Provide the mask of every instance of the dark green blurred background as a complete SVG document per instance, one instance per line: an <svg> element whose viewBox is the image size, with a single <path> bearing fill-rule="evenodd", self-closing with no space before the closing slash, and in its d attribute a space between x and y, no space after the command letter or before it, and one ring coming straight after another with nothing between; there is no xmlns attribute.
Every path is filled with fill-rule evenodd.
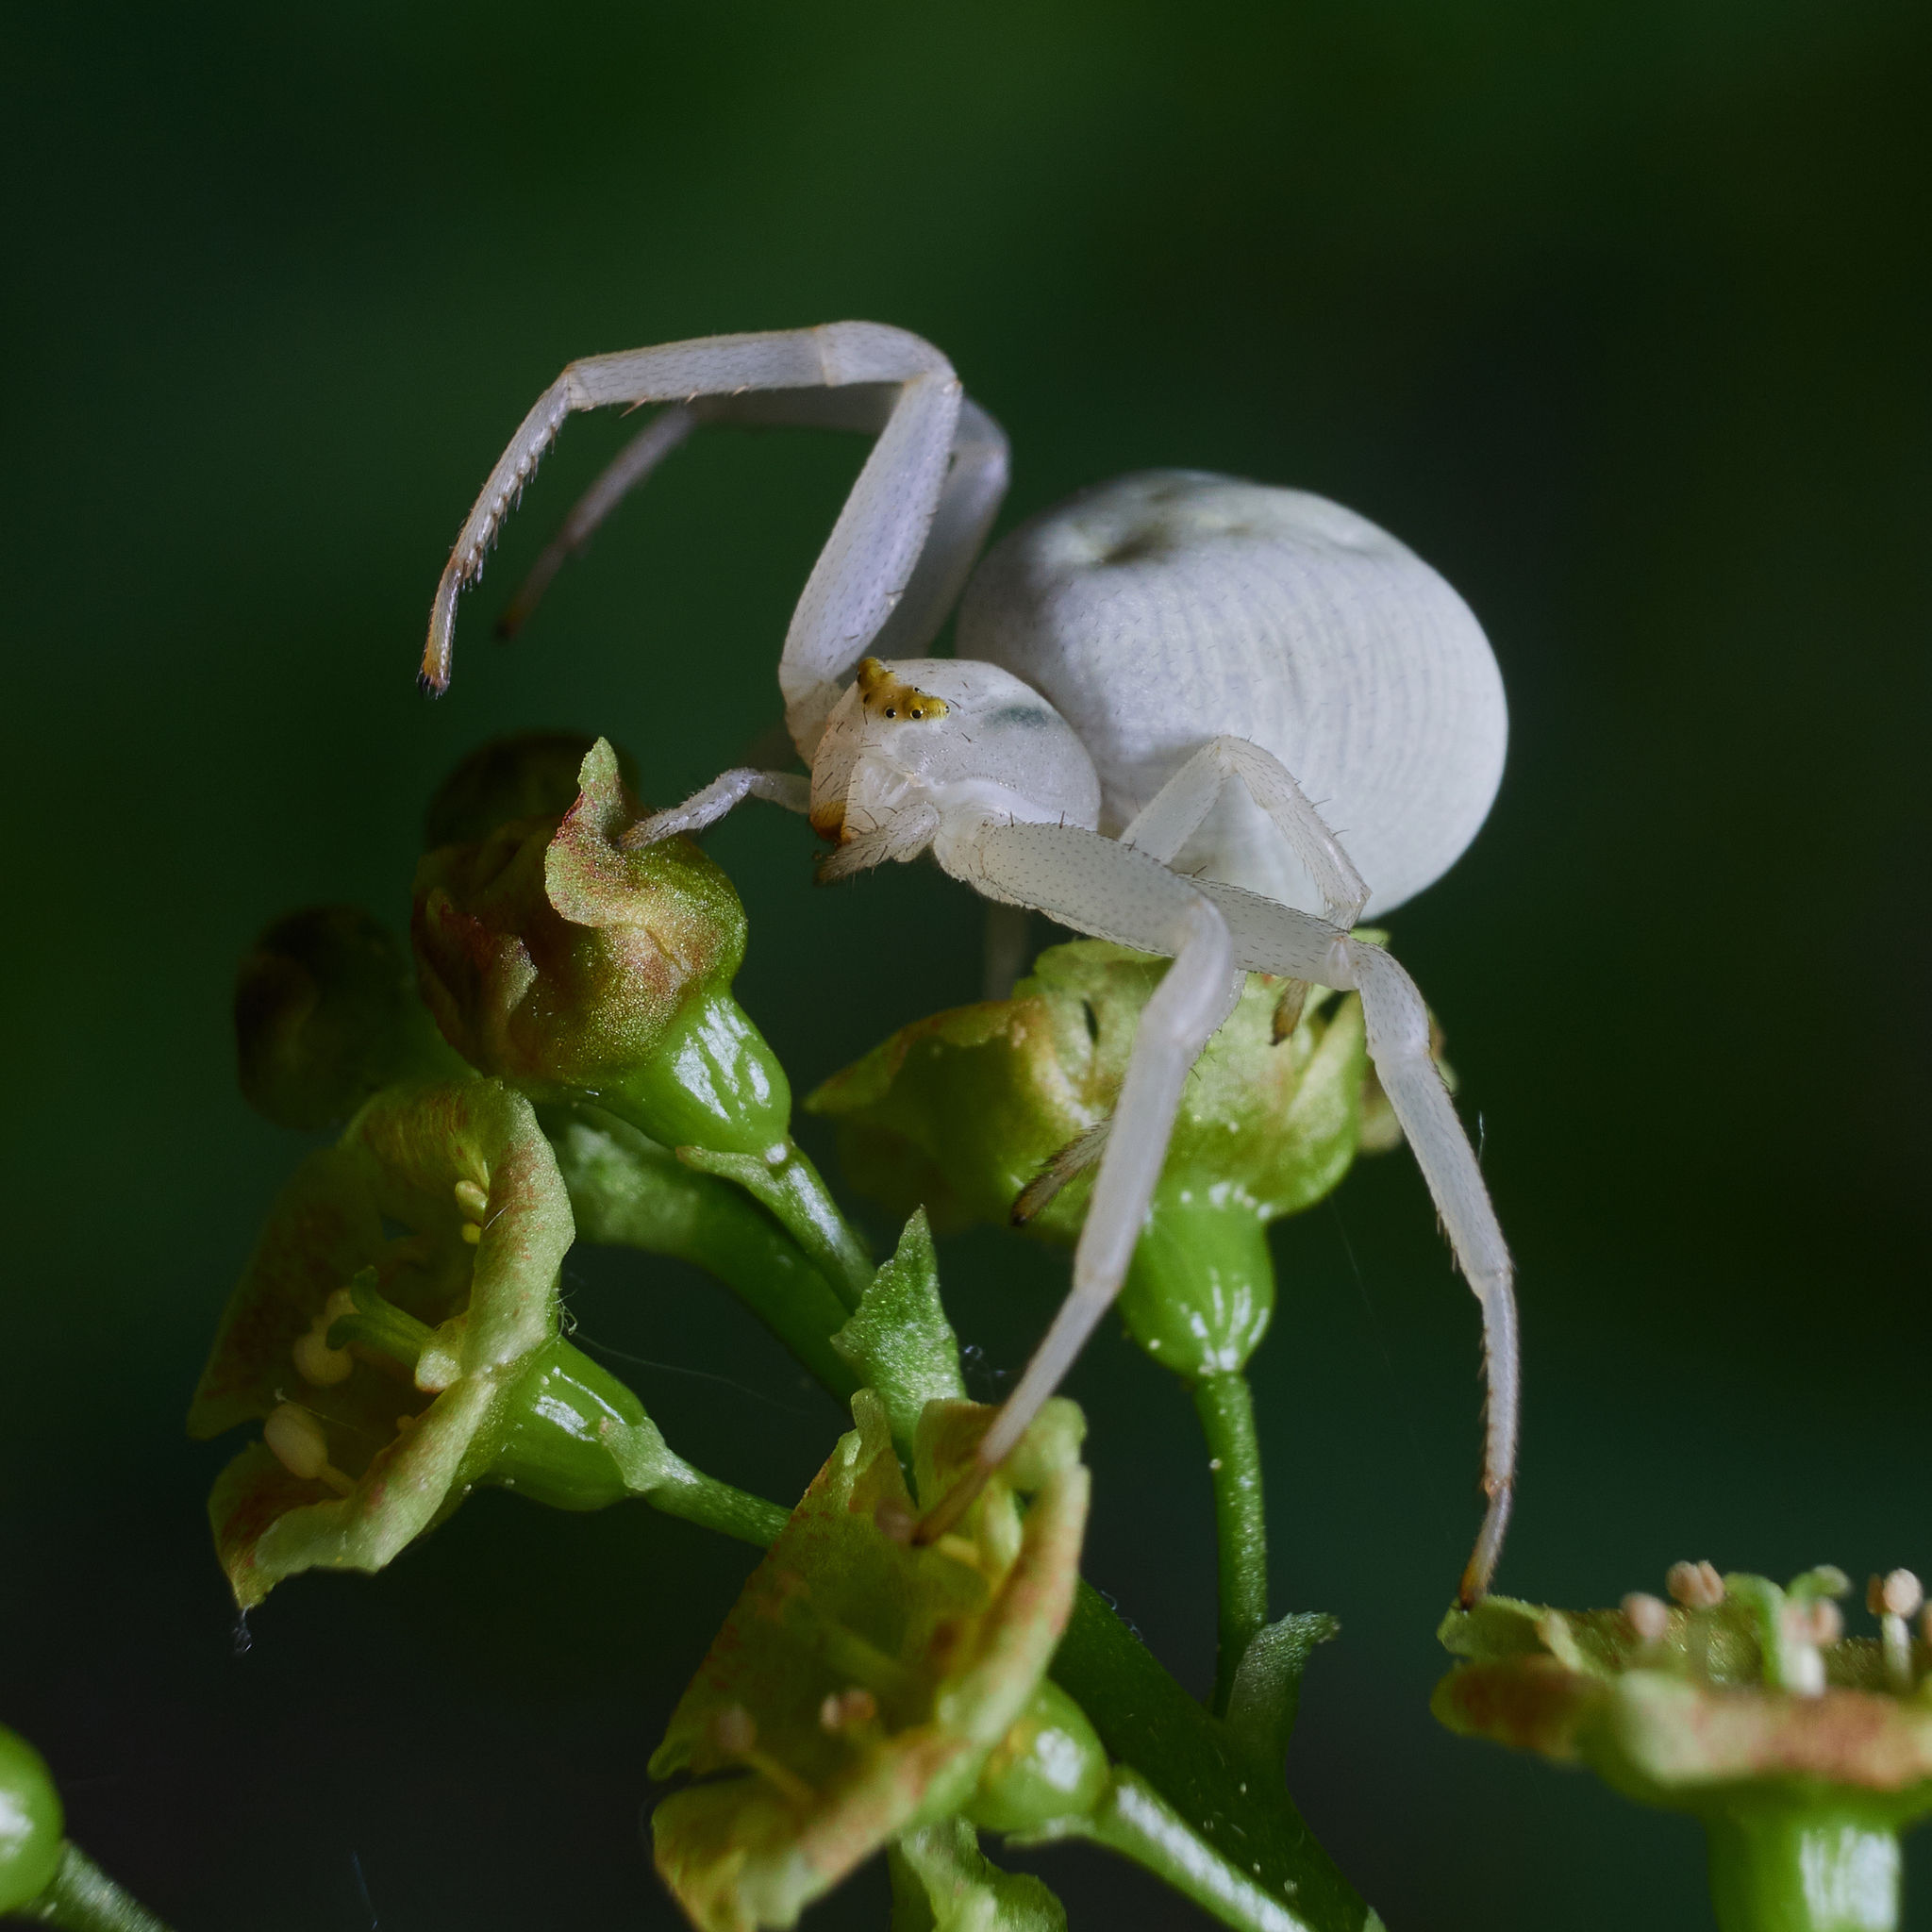
<svg viewBox="0 0 1932 1932"><path fill-rule="evenodd" d="M246 1113L234 1089L227 1005L233 961L271 915L314 899L358 899L402 923L424 801L461 751L524 724L608 731L666 803L712 774L778 714L773 671L791 601L862 454L852 440L708 431L616 520L508 651L487 621L623 427L574 424L463 617L453 695L431 708L411 684L428 597L471 494L527 405L571 356L710 332L874 317L930 335L1014 439L1009 520L1132 465L1197 465L1318 489L1392 528L1462 589L1491 634L1513 704L1511 764L1487 831L1449 877L1394 920L1396 946L1441 1014L1521 1275L1527 1389L1521 1509L1500 1584L1553 1601L1610 1602L1684 1556L1768 1570L1932 1564L1925 1473L1928 702L1927 12L1908 0L1594 5L498 6L15 9L4 61L10 385L5 687L7 1110L0 1716L38 1739L68 1788L75 1833L188 1932L670 1925L635 1828L660 1724L752 1558L642 1509L562 1518L488 1493L382 1579L305 1578L276 1594L238 1658L201 1499L231 1443L189 1445L180 1422L210 1326L272 1191L303 1149ZM1279 1235L1283 1305L1256 1371L1273 1504L1276 1606L1339 1611L1345 1632L1311 1670L1291 1774L1310 1819L1392 1928L1704 1925L1695 1830L1433 1727L1434 1633L1477 1517L1477 1325L1406 1154ZM754 808L714 835L754 922L741 993L805 1090L902 1021L974 995L979 911L962 889L917 866L815 892L802 827ZM688 1455L738 1483L795 1495L839 1420L722 1292L641 1258L576 1256L572 1306ZM1078 1372L1099 1480L1088 1569L1191 1685L1212 1674L1208 1497L1186 1398L1108 1331ZM1051 1312L1063 1263L989 1234L945 1249L949 1300L991 1394ZM1085 1926L1200 1922L1081 1849L1037 1857ZM883 1924L875 1871L810 1923Z"/></svg>

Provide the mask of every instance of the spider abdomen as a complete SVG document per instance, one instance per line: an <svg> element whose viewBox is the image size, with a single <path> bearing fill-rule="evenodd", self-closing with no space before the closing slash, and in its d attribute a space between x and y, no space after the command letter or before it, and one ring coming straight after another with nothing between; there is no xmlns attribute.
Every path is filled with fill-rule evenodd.
<svg viewBox="0 0 1932 1932"><path fill-rule="evenodd" d="M1507 735L1501 676L1478 623L1451 586L1398 541L1352 511L1310 493L1188 471L1141 472L1084 491L1010 532L975 572L959 610L958 653L1003 666L1042 693L1085 742L1102 782L1101 829L1116 835L1191 754L1218 733L1248 739L1280 758L1337 835L1372 888L1369 913L1391 909L1442 874L1475 835L1496 793ZM1317 911L1320 894L1243 787L1232 785L1174 863Z"/></svg>

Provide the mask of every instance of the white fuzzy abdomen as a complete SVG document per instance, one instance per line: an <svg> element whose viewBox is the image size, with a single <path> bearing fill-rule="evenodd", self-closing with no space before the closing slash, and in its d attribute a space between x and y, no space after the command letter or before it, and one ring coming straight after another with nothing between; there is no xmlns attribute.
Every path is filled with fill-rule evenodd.
<svg viewBox="0 0 1932 1932"><path fill-rule="evenodd" d="M1013 531L982 562L960 606L957 653L1005 667L1042 693L1085 742L1102 781L1101 829L1116 835L1193 751L1221 732L1248 739L1278 757L1338 836L1372 890L1367 913L1386 912L1437 878L1469 844L1487 813L1501 777L1507 715L1498 670L1477 621L1448 583L1390 535L1342 507L1305 492L1189 472L1146 472L1086 491ZM1174 863L1318 911L1321 897L1276 831L1236 782Z"/></svg>

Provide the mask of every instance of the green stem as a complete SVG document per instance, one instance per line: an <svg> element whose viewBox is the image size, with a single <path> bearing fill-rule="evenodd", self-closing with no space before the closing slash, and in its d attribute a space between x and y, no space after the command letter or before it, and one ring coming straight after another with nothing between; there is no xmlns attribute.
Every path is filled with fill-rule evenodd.
<svg viewBox="0 0 1932 1932"><path fill-rule="evenodd" d="M1268 1559L1261 1468L1250 1390L1243 1374L1235 1372L1204 1376L1193 1384L1194 1400L1208 1445L1214 1497L1219 1566L1219 1621L1216 1680L1212 1707L1217 1716L1225 1714L1238 1668L1251 1641L1268 1621Z"/></svg>
<svg viewBox="0 0 1932 1932"><path fill-rule="evenodd" d="M643 1491L643 1499L658 1510L760 1548L768 1548L789 1521L789 1512L779 1506L681 1464L681 1472Z"/></svg>
<svg viewBox="0 0 1932 1932"><path fill-rule="evenodd" d="M829 1339L846 1321L848 1309L798 1243L739 1187L688 1165L638 1130L596 1108L542 1108L540 1117L556 1149L581 1240L669 1255L699 1266L730 1288L842 1407L859 1384L855 1371L831 1347Z"/></svg>
<svg viewBox="0 0 1932 1932"><path fill-rule="evenodd" d="M1900 1850L1895 1831L1861 1817L1821 1815L1817 1807L1764 1805L1712 1813L1706 1818L1712 1900L1721 1932L1893 1932L1899 1923Z"/></svg>
<svg viewBox="0 0 1932 1932"><path fill-rule="evenodd" d="M32 1902L15 1908L12 1916L22 1921L50 1924L73 1932L170 1932L163 1922L126 1894L70 1840L62 1846L60 1862L48 1885Z"/></svg>
<svg viewBox="0 0 1932 1932"><path fill-rule="evenodd" d="M572 1509L600 1509L626 1497L642 1499L658 1509L762 1548L768 1546L788 1520L788 1510L700 1472L671 1450L630 1387L562 1338L555 1338L533 1352L518 1382L508 1391L483 1480L508 1487L543 1506Z"/></svg>
<svg viewBox="0 0 1932 1932"><path fill-rule="evenodd" d="M1212 1847L1134 1770L1123 1767L1091 1816L1078 1822L1067 1834L1088 1837L1141 1865L1237 1932L1308 1932L1313 1922L1260 1884L1253 1874Z"/></svg>
<svg viewBox="0 0 1932 1932"><path fill-rule="evenodd" d="M874 1271L856 1233L844 1218L812 1162L788 1135L776 1161L761 1156L718 1152L694 1146L680 1147L677 1157L690 1167L737 1182L767 1208L819 1268L847 1311L856 1310Z"/></svg>
<svg viewBox="0 0 1932 1932"><path fill-rule="evenodd" d="M1283 1786L1279 1765L1252 1754L1173 1678L1083 1579L1066 1632L1052 1665L1052 1676L1083 1707L1113 1758L1129 1764L1219 1856L1287 1907L1313 1932L1357 1932L1378 1923L1318 1842Z"/></svg>

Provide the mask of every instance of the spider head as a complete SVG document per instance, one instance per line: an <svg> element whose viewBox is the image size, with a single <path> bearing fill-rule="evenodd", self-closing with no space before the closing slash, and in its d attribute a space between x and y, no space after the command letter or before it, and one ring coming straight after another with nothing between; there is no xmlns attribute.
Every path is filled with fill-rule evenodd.
<svg viewBox="0 0 1932 1932"><path fill-rule="evenodd" d="M978 804L1017 818L1077 824L1091 828L1097 822L1099 789L1091 759L1069 725L1037 691L1008 672L979 661L934 658L886 662L868 657L832 712L813 758L810 821L822 837L840 845L876 826L895 809L920 796L941 810Z"/></svg>

